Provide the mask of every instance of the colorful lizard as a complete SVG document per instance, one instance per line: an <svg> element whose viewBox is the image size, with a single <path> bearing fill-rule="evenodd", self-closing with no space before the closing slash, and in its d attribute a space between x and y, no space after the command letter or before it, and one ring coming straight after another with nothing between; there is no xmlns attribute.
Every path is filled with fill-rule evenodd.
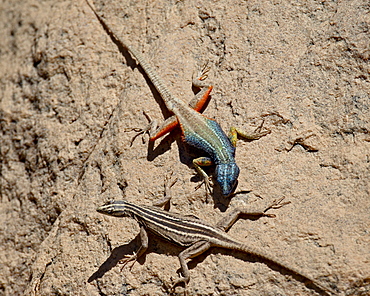
<svg viewBox="0 0 370 296"><path fill-rule="evenodd" d="M116 37L117 36L97 13L90 3L87 1L89 5L104 28L119 45L127 49L141 66L144 71L161 96L166 106L174 115L166 120L163 125L154 131L152 121L152 128L148 128L151 142L173 130L176 126L180 125L182 132L184 141L189 144L206 152L210 156L206 157L201 157L193 160L193 164L199 174L203 177L206 187L208 193L211 189L210 179L207 174L201 167L215 164L215 180L219 184L223 196L230 196L235 190L240 170L235 161L235 148L238 135L249 140L259 139L271 132L269 130L257 132L251 135L246 134L234 127L231 128L229 138L224 132L216 121L205 116L200 113L208 102L210 98L209 95L213 87L209 85L207 90L200 100L193 99L189 105L178 98L172 95L162 80L148 61L143 56L140 52ZM194 86L201 88L206 86L201 82L208 77L208 68L204 68L198 78L193 81Z"/></svg>

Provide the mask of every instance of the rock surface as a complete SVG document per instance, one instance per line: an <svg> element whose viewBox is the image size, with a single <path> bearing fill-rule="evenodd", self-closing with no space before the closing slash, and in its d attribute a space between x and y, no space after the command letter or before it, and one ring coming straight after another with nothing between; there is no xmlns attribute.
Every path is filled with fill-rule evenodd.
<svg viewBox="0 0 370 296"><path fill-rule="evenodd" d="M171 210L197 216L210 222L217 221L228 209L240 204L258 204L284 196L292 203L274 212L277 218L241 219L228 232L233 236L257 246L290 262L323 283L338 290L338 295L369 295L370 259L370 133L370 7L368 1L160 1L95 1L95 7L114 30L149 59L176 95L186 100L192 99L191 79L194 72L207 61L211 67L210 80L214 86L213 98L204 114L219 121L225 130L233 125L251 132L263 123L272 133L253 142L238 141L236 158L241 170L238 189L248 192L226 200L216 193L207 204L203 188L193 191L199 181L191 166L191 159L199 153L183 144L179 131L156 142L153 151L139 137L130 145L134 133L128 129L147 125L143 110L153 119L160 120L169 115L157 94L125 52L121 53L104 30L84 1L55 1L16 0L0 3L1 40L0 57L1 122L0 295L166 295L172 278L176 280L179 263L176 256L182 249L151 236L148 253L131 270L127 267L121 272L118 260L138 249L136 221L102 216L94 210L109 199L124 199L139 204L150 204L161 196L165 176L173 171L179 179L174 187ZM188 295L319 295L288 271L253 257L220 249L213 249L189 262L191 280L187 288ZM181 295L184 288L178 287L175 293Z"/></svg>

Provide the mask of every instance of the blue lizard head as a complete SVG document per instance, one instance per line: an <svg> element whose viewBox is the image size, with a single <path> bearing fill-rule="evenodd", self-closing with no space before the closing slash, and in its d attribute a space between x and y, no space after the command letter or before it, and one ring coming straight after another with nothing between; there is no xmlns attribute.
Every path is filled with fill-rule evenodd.
<svg viewBox="0 0 370 296"><path fill-rule="evenodd" d="M216 179L217 183L220 185L221 189L223 195L227 197L235 190L237 184L237 180L239 175L240 170L238 166L234 163L222 164L223 163L216 165L215 171Z"/></svg>

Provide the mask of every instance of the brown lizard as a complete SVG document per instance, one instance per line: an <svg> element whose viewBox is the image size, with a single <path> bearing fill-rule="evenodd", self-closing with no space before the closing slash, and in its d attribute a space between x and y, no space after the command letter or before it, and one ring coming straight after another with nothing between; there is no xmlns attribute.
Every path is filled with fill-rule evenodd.
<svg viewBox="0 0 370 296"><path fill-rule="evenodd" d="M185 260L198 256L212 247L218 247L236 250L251 254L279 265L312 282L319 290L327 295L335 295L334 291L315 280L310 276L281 259L271 255L260 249L237 240L230 236L225 232L233 225L240 215L245 215L275 217L275 215L265 213L271 209L278 209L289 202L282 202L283 198L275 201L269 206L256 211L252 211L247 208L235 208L226 216L214 226L197 218L168 212L152 206L140 206L124 201L113 201L97 208L97 212L116 217L130 217L136 220L140 226L140 230L141 246L138 251L132 255L126 256L122 263L126 264L131 261L135 263L138 258L143 255L148 247L148 241L147 230L169 241L186 248L178 255L181 266L182 277L175 281L172 288L181 283L187 284L190 279L190 273Z"/></svg>

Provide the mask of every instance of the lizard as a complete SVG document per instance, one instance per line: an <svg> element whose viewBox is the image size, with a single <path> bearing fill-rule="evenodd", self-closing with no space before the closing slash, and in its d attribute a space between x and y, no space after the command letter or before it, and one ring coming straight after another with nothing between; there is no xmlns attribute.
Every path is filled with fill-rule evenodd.
<svg viewBox="0 0 370 296"><path fill-rule="evenodd" d="M283 198L272 202L268 207L253 211L247 208L235 208L214 226L193 216L188 216L169 212L153 206L137 205L124 201L111 201L97 208L97 212L111 216L118 217L129 217L134 219L140 224L140 233L141 245L138 251L131 255L126 255L122 262L125 266L128 262L133 261L131 268L138 258L144 254L148 247L148 238L147 231L152 233L180 246L186 248L178 256L180 263L182 276L174 282L171 289L174 289L178 284L182 283L186 286L190 279L190 273L186 261L203 253L212 247L218 247L240 251L262 258L280 266L308 280L316 286L321 291L335 295L335 292L330 288L324 286L307 274L281 259L271 255L260 249L237 240L225 232L233 225L240 215L275 217L275 215L266 213L269 209L278 209L289 202L282 202Z"/></svg>
<svg viewBox="0 0 370 296"><path fill-rule="evenodd" d="M206 152L208 156L196 158L192 162L196 170L201 176L206 186L206 191L210 193L212 185L207 174L201 167L206 166L215 165L215 180L219 185L223 196L228 197L235 191L240 170L235 161L235 149L238 135L248 140L256 140L270 133L270 130L255 132L249 135L235 127L231 127L228 137L216 121L205 116L201 113L210 100L210 94L213 87L210 85L201 98L192 100L189 105L182 100L174 96L157 73L154 68L145 58L141 53L126 42L118 38L116 33L109 27L103 19L96 11L93 5L87 0L85 0L105 30L116 44L120 48L125 48L134 57L158 92L162 98L168 110L175 115L169 117L155 132L153 127L146 129L150 137L150 141L154 141L173 130L179 125L182 132L182 140L188 144ZM193 80L193 84L200 89L206 86L202 83L208 76L209 69L203 68L198 78Z"/></svg>

